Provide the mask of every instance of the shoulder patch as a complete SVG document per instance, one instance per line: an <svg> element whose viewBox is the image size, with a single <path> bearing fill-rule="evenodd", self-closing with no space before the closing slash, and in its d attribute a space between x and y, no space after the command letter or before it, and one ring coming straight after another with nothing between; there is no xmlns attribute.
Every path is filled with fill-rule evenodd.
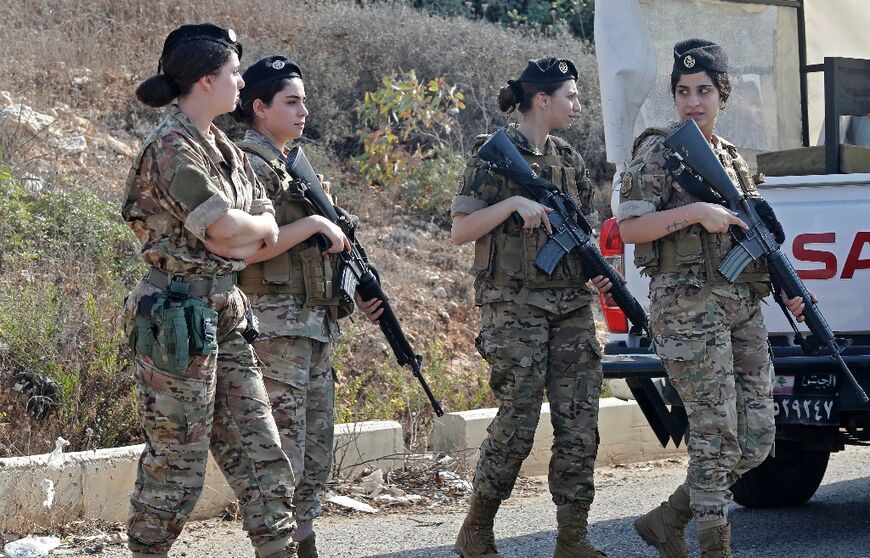
<svg viewBox="0 0 870 558"><path fill-rule="evenodd" d="M637 157L640 150L652 144L652 139L658 139L659 141L671 134L673 130L667 128L651 127L644 130L635 140L632 147L632 156L633 158Z"/></svg>

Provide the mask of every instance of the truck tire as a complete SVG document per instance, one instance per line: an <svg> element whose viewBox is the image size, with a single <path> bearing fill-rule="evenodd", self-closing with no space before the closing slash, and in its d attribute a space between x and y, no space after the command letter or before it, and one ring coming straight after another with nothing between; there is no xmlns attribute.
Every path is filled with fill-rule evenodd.
<svg viewBox="0 0 870 558"><path fill-rule="evenodd" d="M769 457L759 466L743 475L731 488L736 502L746 507L755 508L800 506L813 496L821 482L827 467L830 451L813 449L803 449L799 443L791 441L777 441L775 451L776 457Z"/></svg>

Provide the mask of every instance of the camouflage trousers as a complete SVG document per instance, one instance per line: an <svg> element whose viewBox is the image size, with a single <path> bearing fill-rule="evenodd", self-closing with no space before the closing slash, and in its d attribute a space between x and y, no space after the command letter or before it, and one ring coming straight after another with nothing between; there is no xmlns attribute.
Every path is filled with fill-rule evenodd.
<svg viewBox="0 0 870 558"><path fill-rule="evenodd" d="M263 372L267 391L271 402L273 415L281 436L282 446L291 463L297 484L293 500L298 520L311 520L321 515L320 495L329 476L333 460L334 416L334 378L332 369L331 344L304 337L275 337L256 344L257 353L263 363Z"/></svg>
<svg viewBox="0 0 870 558"><path fill-rule="evenodd" d="M702 288L685 284L652 288L651 325L657 352L675 388L685 403L689 421L689 462L687 479L693 511L698 522L724 522L731 496L729 488L742 474L760 464L768 455L774 442L775 430L772 393L773 371L759 297L748 285L743 284Z"/></svg>
<svg viewBox="0 0 870 558"><path fill-rule="evenodd" d="M136 354L135 375L146 446L139 460L128 523L129 548L135 553L166 553L180 533L202 492L208 455L210 449L239 501L245 529L255 547L277 544L290 536L294 527L292 503L294 485L290 464L283 452L261 375L252 349L243 338L245 298L239 291L213 296L209 302L219 313L217 354L192 356L188 368L181 374L168 373L156 367L149 356ZM156 289L141 286L128 297L126 312L128 319L142 294L149 294Z"/></svg>
<svg viewBox="0 0 870 558"><path fill-rule="evenodd" d="M504 500L510 496L522 463L531 451L545 390L548 398L554 435L549 472L549 487L555 503L561 505L594 500L593 469L598 447L597 432L598 403L602 382L600 349L595 336L594 323L590 306L584 306L565 315L557 315L533 306L506 302L483 304L481 311L481 330L476 342L478 350L491 366L490 386L500 403L497 415L487 429L488 435L481 445L474 481L474 492L484 498Z"/></svg>

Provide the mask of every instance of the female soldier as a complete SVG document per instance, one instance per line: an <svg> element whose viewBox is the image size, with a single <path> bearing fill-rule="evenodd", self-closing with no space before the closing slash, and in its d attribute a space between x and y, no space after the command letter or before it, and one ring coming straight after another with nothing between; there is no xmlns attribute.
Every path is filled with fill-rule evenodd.
<svg viewBox="0 0 870 558"><path fill-rule="evenodd" d="M263 375L284 450L291 462L297 486L294 496L297 524L294 540L299 541L299 557L317 557L312 521L320 514L319 497L332 465L334 389L331 355L332 344L339 335L337 318L353 309L341 304L334 273L339 259L332 255L351 246L339 227L321 215L305 197L298 181L293 179L285 170L287 143L301 137L308 113L301 69L296 63L282 56L270 56L251 65L243 75L246 85L240 96L242 101L232 116L251 127L238 147L250 154L251 164L275 207L280 230L278 241L274 246L264 247L246 258L249 265L240 275L240 288L249 294L261 328L261 336L256 345L257 353L264 365ZM324 255L311 237L319 233L329 238L330 246Z"/></svg>
<svg viewBox="0 0 870 558"><path fill-rule="evenodd" d="M292 515L293 478L290 464L283 452L250 341L255 335L245 295L236 286L236 272L245 266L244 261L219 257L206 249L205 242L212 239L234 247L251 243L275 245L278 234L273 208L242 153L211 123L214 117L232 111L243 83L238 71L241 48L233 31L209 24L184 25L170 33L165 42L156 74L139 85L136 96L149 106L160 107L177 98L167 116L145 140L129 174L122 214L142 242L141 257L151 270L128 297L125 306L126 327L135 351L135 370L146 442L139 464L128 525L129 545L134 557L165 557L191 512L202 490L209 448L239 499L246 529L259 558L295 556L295 543L288 540L294 527Z"/></svg>
<svg viewBox="0 0 870 558"><path fill-rule="evenodd" d="M557 509L558 531L555 558L605 556L587 540L587 517L594 494L593 468L597 450L597 417L602 378L600 355L590 304L593 298L576 252L569 253L551 277L534 267L535 255L549 238L548 208L530 199L519 184L493 174L474 153L467 163L458 193L452 201L452 241L458 245L475 240L475 260L471 271L475 276L476 304L481 307L481 330L475 344L491 366L490 385L501 404L497 415L488 428L488 436L481 445L469 511L453 549L464 558L499 557L494 543L493 520L502 500L509 498L521 465L530 452L546 388L554 433L549 485ZM511 80L498 91L499 108L508 114L518 107L521 123L505 130L529 164L564 192L577 199L587 215L592 213L593 188L581 157L564 141L548 133L569 128L580 109L576 84L577 72L572 62L551 57L530 61L518 80ZM602 292L610 288L609 281L599 276L592 281ZM473 151L477 151L486 136L481 136Z"/></svg>
<svg viewBox="0 0 870 558"><path fill-rule="evenodd" d="M730 526L725 516L732 485L739 476L764 461L773 444L775 431L772 392L772 370L760 300L769 293L769 277L764 263L751 264L732 285L714 270L730 248L729 225L747 226L724 206L701 202L685 191L665 169L666 152L661 141L679 125L675 124L668 129L648 129L635 140L633 160L623 178L618 216L623 241L635 243L635 264L650 276L651 326L656 350L684 404L689 418L689 462L687 479L664 504L636 520L635 527L641 537L665 558L688 557L684 529L694 514L697 520L701 554L706 558L730 556ZM725 108L731 89L725 53L719 46L707 40L693 39L675 44L671 88L680 122L693 119L713 148L733 181L749 196L758 196L755 182L736 148L713 133L718 113ZM786 300L795 316L804 310L801 299Z"/></svg>

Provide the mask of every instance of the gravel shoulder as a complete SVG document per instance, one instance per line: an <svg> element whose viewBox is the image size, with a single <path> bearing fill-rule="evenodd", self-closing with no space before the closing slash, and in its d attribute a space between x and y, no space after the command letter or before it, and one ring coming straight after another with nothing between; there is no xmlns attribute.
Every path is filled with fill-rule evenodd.
<svg viewBox="0 0 870 558"><path fill-rule="evenodd" d="M734 528L735 557L791 558L808 556L865 558L870 554L870 484L867 467L868 449L853 447L832 456L825 480L814 498L802 507L776 510L755 510L733 505L730 515ZM318 522L318 545L321 556L336 558L453 558L452 544L464 516L465 504L460 501L430 508L418 507L367 514L338 512L332 505ZM590 536L595 543L612 557L653 558L657 554L633 534L633 519L665 498L685 476L685 459L670 459L624 466L600 467L596 470L597 495L591 514ZM555 508L550 500L545 477L522 479L514 496L503 504L496 521L496 531L500 552L507 558L551 557L555 536ZM209 557L250 558L253 552L237 521L212 520L190 523L173 549L171 557ZM56 554L79 557L95 555L84 551L85 544L68 537ZM130 557L129 552L119 543L107 543L97 554L109 558ZM694 527L689 529L691 556L697 556Z"/></svg>

